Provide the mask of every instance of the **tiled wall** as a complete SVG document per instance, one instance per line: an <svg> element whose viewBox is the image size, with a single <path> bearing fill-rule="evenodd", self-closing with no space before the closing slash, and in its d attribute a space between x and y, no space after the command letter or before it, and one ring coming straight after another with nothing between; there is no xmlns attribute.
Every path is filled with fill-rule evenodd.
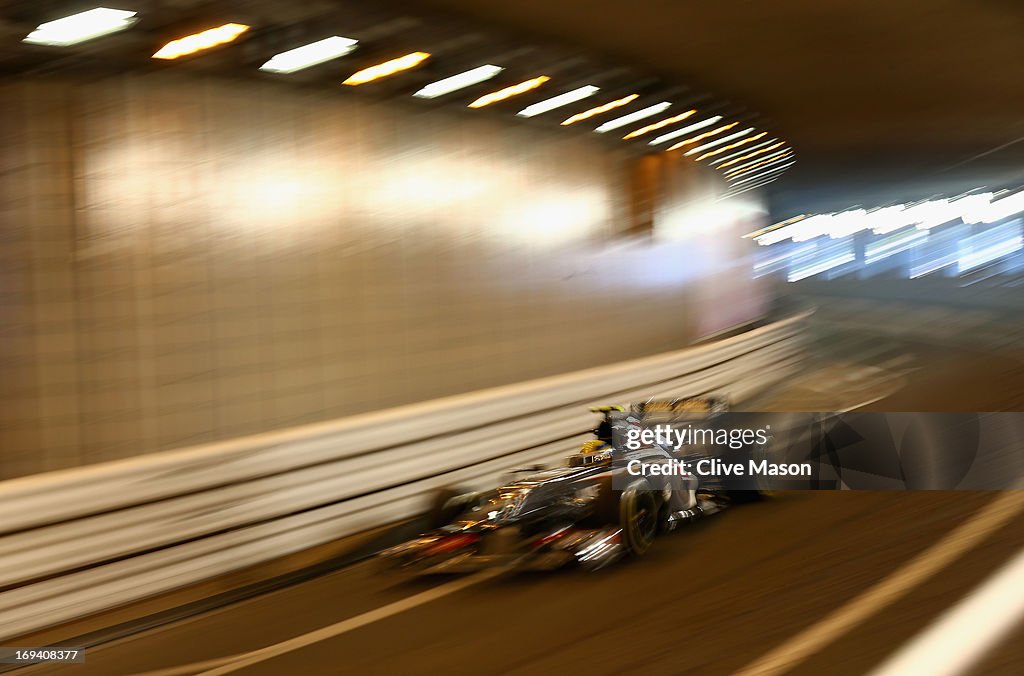
<svg viewBox="0 0 1024 676"><path fill-rule="evenodd" d="M0 94L0 477L9 477L129 456L313 421L586 367L681 346L695 337L718 306L729 322L758 313L760 300L733 251L697 251L684 241L619 245L615 236L629 221L622 159L580 137L501 122L487 115L427 112L415 105L368 103L339 94L305 93L276 85L151 76L3 85ZM726 279L730 303L720 302Z"/></svg>

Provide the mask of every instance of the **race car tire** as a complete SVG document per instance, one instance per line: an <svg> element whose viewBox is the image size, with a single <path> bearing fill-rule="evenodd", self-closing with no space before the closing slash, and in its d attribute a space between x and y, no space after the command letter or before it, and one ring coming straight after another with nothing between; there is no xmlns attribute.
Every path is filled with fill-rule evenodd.
<svg viewBox="0 0 1024 676"><path fill-rule="evenodd" d="M662 511L656 494L645 482L639 481L624 489L619 501L619 522L622 529L624 544L631 554L636 556L643 555L652 545L658 531L658 526Z"/></svg>

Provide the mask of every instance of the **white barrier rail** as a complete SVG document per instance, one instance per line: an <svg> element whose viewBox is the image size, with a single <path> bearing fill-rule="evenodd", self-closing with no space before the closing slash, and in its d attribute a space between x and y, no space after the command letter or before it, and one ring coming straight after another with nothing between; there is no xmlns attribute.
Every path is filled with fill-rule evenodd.
<svg viewBox="0 0 1024 676"><path fill-rule="evenodd" d="M135 601L415 514L429 491L443 485L487 486L511 467L559 459L576 449L596 422L586 407L662 396L719 393L739 401L791 375L799 361L805 315L710 344L607 366L281 431L0 483L0 639L9 638Z"/></svg>

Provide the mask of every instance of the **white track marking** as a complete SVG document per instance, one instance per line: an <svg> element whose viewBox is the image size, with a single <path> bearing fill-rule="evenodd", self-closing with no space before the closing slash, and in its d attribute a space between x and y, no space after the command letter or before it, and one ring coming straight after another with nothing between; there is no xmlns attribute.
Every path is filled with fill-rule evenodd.
<svg viewBox="0 0 1024 676"><path fill-rule="evenodd" d="M201 672L200 676L215 676L231 673L241 669L343 634L459 591L497 576L505 572L504 567L482 571L473 575L458 579L356 616L264 648L222 659L178 667L173 670L165 670L151 674L170 674L193 673L208 666L213 662L219 662L220 666Z"/></svg>
<svg viewBox="0 0 1024 676"><path fill-rule="evenodd" d="M1015 625L1024 619L1024 552L1020 552L1010 563L1006 565L982 586L974 591L944 616L915 638L873 672L870 676L904 676L908 674L927 674L931 676L955 676L963 673L1010 632Z"/></svg>
<svg viewBox="0 0 1024 676"><path fill-rule="evenodd" d="M940 540L883 580L825 618L738 671L735 676L755 676L781 674L793 668L824 647L833 642L887 606L905 596L913 589L959 558L1024 510L1024 491L1013 490L1002 494Z"/></svg>

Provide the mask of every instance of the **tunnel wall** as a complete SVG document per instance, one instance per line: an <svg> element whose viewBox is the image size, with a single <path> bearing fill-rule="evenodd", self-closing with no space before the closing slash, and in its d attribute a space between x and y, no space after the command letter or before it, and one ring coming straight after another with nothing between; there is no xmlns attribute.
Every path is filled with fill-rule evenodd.
<svg viewBox="0 0 1024 676"><path fill-rule="evenodd" d="M732 249L721 249L710 236L732 239L741 219L718 219L710 232L664 228L665 237L629 237L627 160L580 136L507 123L490 118L267 84L153 75L10 84L0 88L2 259L3 378L0 387L0 478L80 465L320 420L552 374L680 347L710 332L759 315L763 296Z"/></svg>

